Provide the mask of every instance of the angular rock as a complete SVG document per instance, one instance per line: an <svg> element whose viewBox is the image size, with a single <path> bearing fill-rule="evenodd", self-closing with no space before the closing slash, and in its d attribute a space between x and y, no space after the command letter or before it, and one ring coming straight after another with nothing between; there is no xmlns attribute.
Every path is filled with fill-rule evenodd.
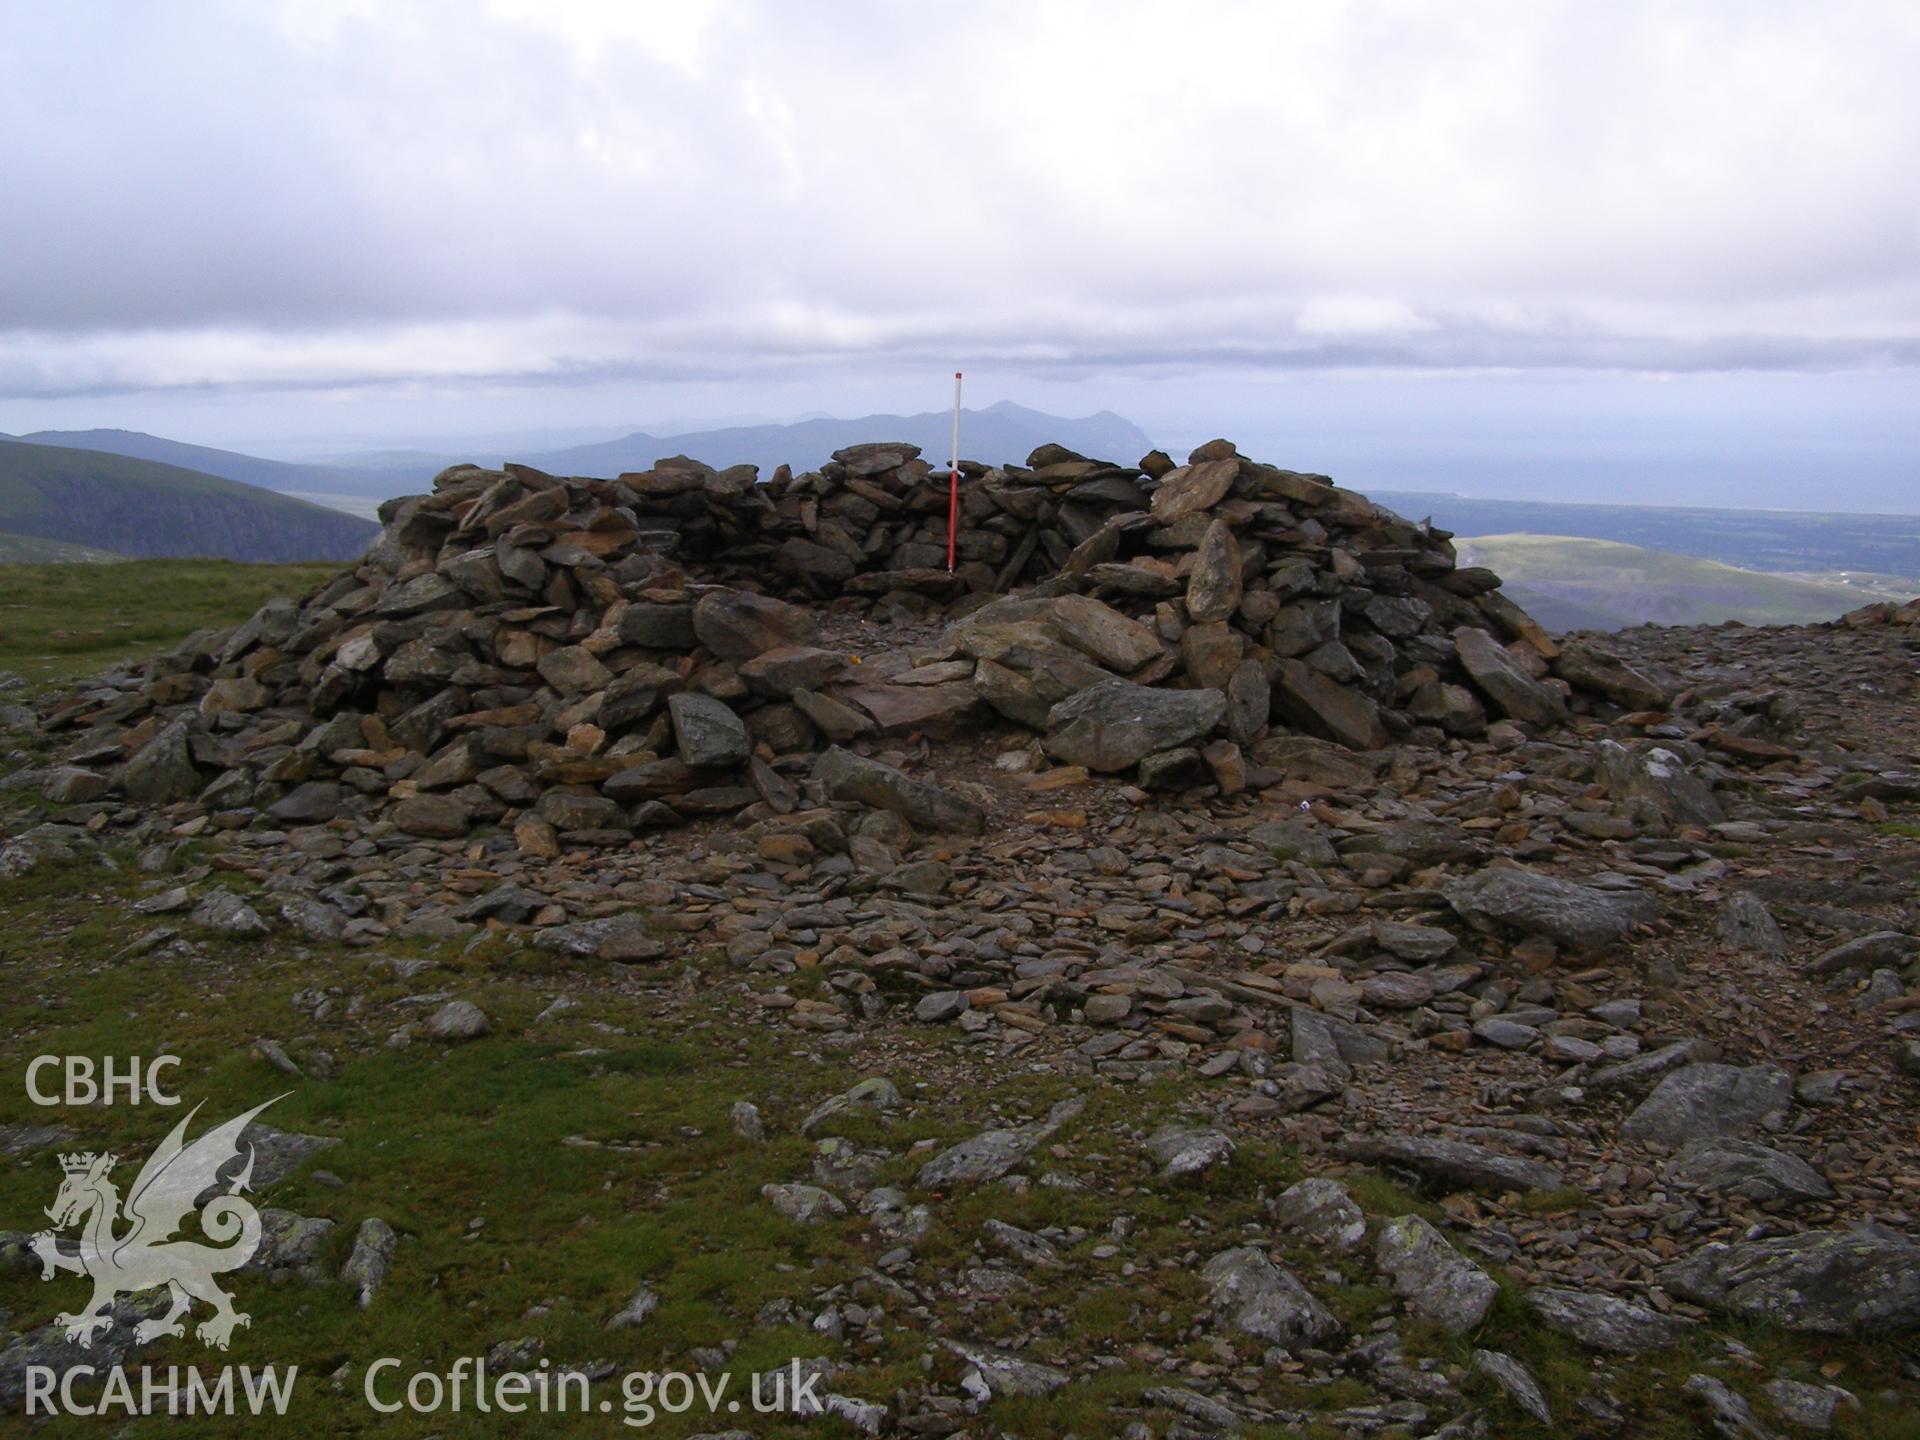
<svg viewBox="0 0 1920 1440"><path fill-rule="evenodd" d="M1673 823L1707 826L1722 823L1727 813L1707 783L1698 778L1675 752L1657 745L1643 744L1627 747L1610 740L1601 740L1595 751L1596 778L1611 796L1642 802Z"/></svg>
<svg viewBox="0 0 1920 1440"><path fill-rule="evenodd" d="M355 1291L357 1303L363 1308L369 1307L386 1279L398 1238L390 1225L381 1218L372 1217L363 1221L356 1232L353 1249L341 1272L341 1279Z"/></svg>
<svg viewBox="0 0 1920 1440"><path fill-rule="evenodd" d="M700 642L723 660L745 661L779 647L812 644L816 622L808 611L775 599L745 591L718 591L703 596L693 609L693 627Z"/></svg>
<svg viewBox="0 0 1920 1440"><path fill-rule="evenodd" d="M1275 614L1267 629L1267 644L1276 656L1291 657L1303 655L1339 638L1341 609L1338 599L1297 601L1285 606Z"/></svg>
<svg viewBox="0 0 1920 1440"><path fill-rule="evenodd" d="M1159 1167L1162 1178L1196 1174L1227 1162L1235 1151L1234 1142L1219 1130L1165 1126L1155 1131L1146 1141L1146 1149Z"/></svg>
<svg viewBox="0 0 1920 1440"><path fill-rule="evenodd" d="M1730 895L1722 906L1718 927L1721 938L1730 947L1775 958L1784 958L1787 953L1785 937L1764 901L1752 892L1743 890Z"/></svg>
<svg viewBox="0 0 1920 1440"><path fill-rule="evenodd" d="M984 1384L988 1396L1041 1397L1052 1395L1067 1385L1071 1378L1066 1371L1009 1352L978 1344L946 1339L942 1345L970 1366Z"/></svg>
<svg viewBox="0 0 1920 1440"><path fill-rule="evenodd" d="M1854 968L1873 969L1904 966L1920 949L1920 939L1902 932L1882 931L1861 936L1825 951L1812 962L1810 969L1817 974L1835 973Z"/></svg>
<svg viewBox="0 0 1920 1440"><path fill-rule="evenodd" d="M1045 624L1068 644L1088 655L1101 666L1123 674L1131 673L1161 656L1164 648L1150 629L1091 596L1069 595L1056 598L1045 613Z"/></svg>
<svg viewBox="0 0 1920 1440"><path fill-rule="evenodd" d="M455 999L447 1002L434 1012L423 1025L422 1032L427 1038L447 1043L456 1043L476 1039L490 1032L491 1022L483 1010L473 1002L463 999Z"/></svg>
<svg viewBox="0 0 1920 1440"><path fill-rule="evenodd" d="M877 733L923 732L930 735L949 736L961 732L980 712L979 697L969 681L959 681L937 684L848 685L838 693L872 716Z"/></svg>
<svg viewBox="0 0 1920 1440"><path fill-rule="evenodd" d="M1920 1242L1876 1226L1852 1231L1816 1231L1728 1244L1709 1244L1660 1271L1661 1283L1681 1298L1721 1308L1743 1317L1800 1332L1840 1335L1861 1331L1888 1331L1920 1324Z"/></svg>
<svg viewBox="0 0 1920 1440"><path fill-rule="evenodd" d="M978 835L985 829L985 814L978 805L952 792L910 778L897 769L835 747L823 754L813 773L831 799L849 800L901 815L920 830Z"/></svg>
<svg viewBox="0 0 1920 1440"><path fill-rule="evenodd" d="M1541 725L1564 724L1569 717L1560 693L1533 679L1489 633L1476 627L1462 626L1454 631L1453 640L1458 659L1477 689L1504 715L1516 720Z"/></svg>
<svg viewBox="0 0 1920 1440"><path fill-rule="evenodd" d="M1406 1302L1409 1313L1422 1322L1434 1324L1456 1334L1473 1329L1485 1319L1499 1290L1496 1284L1485 1272L1461 1255L1433 1226L1417 1215L1405 1215L1383 1225L1376 1242L1375 1263L1392 1281L1395 1291Z"/></svg>
<svg viewBox="0 0 1920 1440"><path fill-rule="evenodd" d="M1521 1362L1504 1353L1477 1349L1472 1356L1472 1369L1491 1378L1515 1404L1542 1424L1550 1427L1553 1422L1550 1408L1536 1378Z"/></svg>
<svg viewBox="0 0 1920 1440"><path fill-rule="evenodd" d="M573 695L606 689L612 679L612 672L594 655L582 646L568 646L554 650L540 659L536 667L542 678L563 695Z"/></svg>
<svg viewBox="0 0 1920 1440"><path fill-rule="evenodd" d="M756 693L784 699L797 690L817 690L849 668L847 657L840 653L808 646L782 646L761 653L739 665L739 674Z"/></svg>
<svg viewBox="0 0 1920 1440"><path fill-rule="evenodd" d="M1548 1190L1560 1188L1564 1182L1559 1171L1542 1163L1495 1152L1470 1143L1424 1136L1351 1137L1340 1145L1339 1152L1344 1157L1411 1171L1432 1185L1449 1190L1480 1190L1495 1194L1510 1191Z"/></svg>
<svg viewBox="0 0 1920 1440"><path fill-rule="evenodd" d="M1340 1322L1293 1275L1277 1266L1256 1248L1242 1247L1216 1254L1201 1271L1214 1307L1234 1329L1287 1349L1317 1345L1340 1333Z"/></svg>
<svg viewBox="0 0 1920 1440"><path fill-rule="evenodd" d="M675 737L677 753L682 762L695 769L731 769L746 763L751 753L751 746L744 723L724 702L703 694L684 692L670 696L667 703Z"/></svg>
<svg viewBox="0 0 1920 1440"><path fill-rule="evenodd" d="M1681 1342L1693 1328L1692 1322L1656 1311L1647 1306L1601 1292L1537 1286L1526 1293L1525 1302L1543 1324L1591 1348L1612 1353L1631 1354L1668 1349Z"/></svg>
<svg viewBox="0 0 1920 1440"><path fill-rule="evenodd" d="M1239 462L1231 458L1203 461L1175 469L1164 477L1152 494L1150 508L1154 519L1163 525L1171 525L1187 516L1208 511L1227 495L1239 472Z"/></svg>
<svg viewBox="0 0 1920 1440"><path fill-rule="evenodd" d="M1725 1064L1690 1064L1663 1077L1650 1096L1625 1119L1621 1134L1630 1139L1674 1146L1709 1137L1737 1137L1786 1114L1793 1104L1793 1080L1787 1072L1772 1066L1739 1067Z"/></svg>
<svg viewBox="0 0 1920 1440"><path fill-rule="evenodd" d="M1059 702L1049 714L1045 743L1049 753L1066 763L1105 773L1125 770L1150 753L1190 744L1207 736L1225 715L1226 698L1219 690L1163 690L1112 678Z"/></svg>
<svg viewBox="0 0 1920 1440"><path fill-rule="evenodd" d="M1272 700L1279 713L1302 729L1355 750L1383 749L1391 739L1376 703L1360 692L1331 680L1297 659L1277 660Z"/></svg>
<svg viewBox="0 0 1920 1440"><path fill-rule="evenodd" d="M1195 553L1194 565L1189 577L1186 600L1189 617L1196 623L1226 620L1238 607L1242 594L1242 572L1240 550L1232 530L1224 519L1215 519L1208 526Z"/></svg>
<svg viewBox="0 0 1920 1440"><path fill-rule="evenodd" d="M399 802L390 814L394 825L406 833L427 838L454 839L465 837L472 824L472 814L465 803L450 795L418 794Z"/></svg>
<svg viewBox="0 0 1920 1440"><path fill-rule="evenodd" d="M1296 1183L1280 1194L1273 1203L1272 1214L1277 1222L1300 1232L1316 1245L1341 1253L1349 1252L1364 1242L1367 1226L1365 1214L1352 1199L1344 1185L1330 1178L1314 1177Z"/></svg>
<svg viewBox="0 0 1920 1440"><path fill-rule="evenodd" d="M185 720L178 720L166 726L127 760L119 775L119 786L129 799L148 804L161 805L192 797L199 792L202 784L188 744L188 729Z"/></svg>
<svg viewBox="0 0 1920 1440"><path fill-rule="evenodd" d="M845 1203L817 1185L797 1184L767 1184L762 1187L761 1194L783 1218L802 1224L813 1224L829 1218L842 1218L848 1213Z"/></svg>
<svg viewBox="0 0 1920 1440"><path fill-rule="evenodd" d="M1669 1185L1741 1196L1757 1202L1807 1202L1831 1199L1835 1193L1830 1183L1802 1159L1758 1143L1724 1137L1695 1140L1685 1145L1665 1170Z"/></svg>
<svg viewBox="0 0 1920 1440"><path fill-rule="evenodd" d="M640 601L627 605L612 621L614 630L622 644L651 649L683 651L692 649L696 641L693 619L693 605L686 603L656 603Z"/></svg>
<svg viewBox="0 0 1920 1440"><path fill-rule="evenodd" d="M1564 679L1576 689L1599 693L1631 711L1657 711L1666 709L1673 696L1662 682L1633 667L1591 640L1570 640L1564 641L1551 666L1554 673Z"/></svg>
<svg viewBox="0 0 1920 1440"><path fill-rule="evenodd" d="M1516 869L1490 867L1448 884L1443 892L1450 906L1465 919L1484 924L1496 924L1543 936L1570 950L1595 951L1617 942L1636 926L1650 921L1660 914L1660 904L1649 896L1603 891L1567 880Z"/></svg>

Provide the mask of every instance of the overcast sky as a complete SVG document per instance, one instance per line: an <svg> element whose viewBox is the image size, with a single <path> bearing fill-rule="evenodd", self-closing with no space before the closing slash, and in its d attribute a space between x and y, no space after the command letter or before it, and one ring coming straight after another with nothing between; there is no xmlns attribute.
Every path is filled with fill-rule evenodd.
<svg viewBox="0 0 1920 1440"><path fill-rule="evenodd" d="M0 431L113 423L254 448L462 431L941 406L949 372L967 368L979 395L1065 410L1116 409L1174 441L1225 428L1356 457L1463 446L1580 456L1641 423L1721 458L1838 446L1895 489L1919 480L1920 7L1907 0L1419 3L699 3L695 0L95 4L0 0Z"/></svg>

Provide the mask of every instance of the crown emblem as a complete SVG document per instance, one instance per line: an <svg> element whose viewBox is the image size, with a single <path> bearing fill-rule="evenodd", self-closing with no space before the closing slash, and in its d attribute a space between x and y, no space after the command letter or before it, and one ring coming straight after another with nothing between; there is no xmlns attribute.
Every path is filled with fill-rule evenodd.
<svg viewBox="0 0 1920 1440"><path fill-rule="evenodd" d="M58 1156L59 1162L66 1173L70 1175L77 1175L89 1172L101 1156L95 1152L76 1152L69 1154L63 1153ZM107 1155L102 1174L108 1173L117 1161L117 1156Z"/></svg>

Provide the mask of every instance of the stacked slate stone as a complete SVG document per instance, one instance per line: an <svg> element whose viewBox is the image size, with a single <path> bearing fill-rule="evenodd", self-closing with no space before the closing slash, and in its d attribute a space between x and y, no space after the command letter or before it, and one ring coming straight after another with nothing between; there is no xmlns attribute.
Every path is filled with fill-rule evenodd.
<svg viewBox="0 0 1920 1440"><path fill-rule="evenodd" d="M1590 644L1555 645L1480 569L1457 568L1447 533L1394 515L1320 477L1255 463L1215 440L1180 467L1158 451L1129 468L1042 446L1024 468L966 466L958 570L945 570L946 480L906 444L852 446L816 473L716 470L682 456L613 480L556 478L522 466L450 468L428 494L387 502L382 534L359 563L302 600L275 600L231 632L198 634L175 652L62 701L43 718L49 730L85 732L66 758L139 802L195 802L213 823L306 822L382 809L406 833L454 838L478 823L511 822L527 848L625 841L634 830L757 805L791 811L809 776L829 792L873 782L843 757L815 774L815 751L871 737L976 725L997 716L1038 732L1057 761L1107 773L1133 768L1148 786L1244 785L1245 750L1298 731L1358 749L1482 734L1491 718L1550 728L1591 707L1661 708L1663 688ZM842 613L948 623L937 641L855 656L820 642L825 617Z"/></svg>

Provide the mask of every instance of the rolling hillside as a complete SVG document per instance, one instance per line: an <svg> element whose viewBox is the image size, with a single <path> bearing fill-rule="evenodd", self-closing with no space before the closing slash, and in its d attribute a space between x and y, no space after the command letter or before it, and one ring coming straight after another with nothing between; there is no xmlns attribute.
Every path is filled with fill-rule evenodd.
<svg viewBox="0 0 1920 1440"><path fill-rule="evenodd" d="M1846 611L1887 595L1875 589L1791 578L1617 542L1554 535L1510 534L1460 538L1456 543L1463 563L1488 566L1505 578L1505 591L1550 630L1617 629L1646 623L1681 625L1737 620L1749 624L1803 624L1833 619Z"/></svg>
<svg viewBox="0 0 1920 1440"><path fill-rule="evenodd" d="M82 431L39 431L12 437L26 443L89 451L152 461L275 491L323 491L337 488L345 472L322 466L284 463L247 454L182 442L138 431L119 429L94 429Z"/></svg>
<svg viewBox="0 0 1920 1440"><path fill-rule="evenodd" d="M1800 574L1846 571L1920 577L1920 514L1764 510L1479 499L1459 494L1368 489L1369 497L1412 519L1429 515L1435 523L1462 536L1581 537L1703 558L1730 566L1769 573Z"/></svg>
<svg viewBox="0 0 1920 1440"><path fill-rule="evenodd" d="M0 532L0 564L16 565L72 564L81 563L109 563L122 561L125 557L83 545Z"/></svg>
<svg viewBox="0 0 1920 1440"><path fill-rule="evenodd" d="M345 560L358 555L378 529L367 521L231 480L172 465L92 451L0 440L0 533L33 540L56 541L129 556L164 557L213 557L250 561Z"/></svg>
<svg viewBox="0 0 1920 1440"><path fill-rule="evenodd" d="M164 463L284 493L322 498L326 505L351 512L364 507L353 503L424 491L435 474L453 463L519 461L558 474L610 476L651 467L660 458L683 453L720 467L751 462L767 474L782 463L801 471L819 466L839 447L879 439L919 444L929 460L944 461L950 444L951 413L930 412L916 415L873 415L857 418L813 418L793 423L737 426L682 433L637 431L618 439L558 448L519 447L509 453L481 440L445 451L408 449L350 452L323 464L292 464L126 430L45 431L11 437L27 443L93 451ZM989 463L1022 463L1035 447L1053 441L1095 456L1131 463L1152 446L1146 433L1110 411L1080 418L1057 417L1005 401L963 414L962 449L965 457Z"/></svg>

